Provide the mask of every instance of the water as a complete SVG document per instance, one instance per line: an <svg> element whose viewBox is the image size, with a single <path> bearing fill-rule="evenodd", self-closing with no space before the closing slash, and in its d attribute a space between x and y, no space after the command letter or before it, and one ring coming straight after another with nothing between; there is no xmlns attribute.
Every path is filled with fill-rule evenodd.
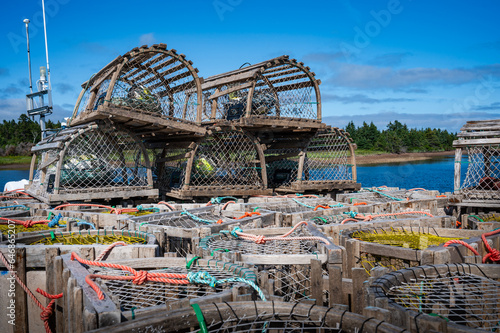
<svg viewBox="0 0 500 333"><path fill-rule="evenodd" d="M3 191L4 189L5 184L10 181L18 181L24 179L28 180L29 179L29 166L27 166L28 169L16 170L0 170L0 191Z"/></svg>
<svg viewBox="0 0 500 333"><path fill-rule="evenodd" d="M398 187L407 189L416 188L424 188L430 190L437 190L441 192L453 192L454 170L454 156L440 156L430 160L399 163L394 163L382 164L371 166L357 166L358 180L364 187L380 186L384 185L392 187ZM15 181L29 178L29 170L0 170L0 191L2 191L7 181ZM465 174L466 168L461 168Z"/></svg>
<svg viewBox="0 0 500 333"><path fill-rule="evenodd" d="M437 190L442 193L447 192L453 192L454 184L454 156L443 156L433 158L430 160L396 163L381 164L372 166L357 166L358 180L364 187L380 186L385 185L391 187L398 187L407 189L418 188L424 188L428 190ZM465 174L466 168L462 168L462 172Z"/></svg>

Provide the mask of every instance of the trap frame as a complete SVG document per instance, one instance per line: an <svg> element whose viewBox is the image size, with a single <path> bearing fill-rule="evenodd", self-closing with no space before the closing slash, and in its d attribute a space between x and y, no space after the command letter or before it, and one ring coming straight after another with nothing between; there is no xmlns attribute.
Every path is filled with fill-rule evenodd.
<svg viewBox="0 0 500 333"><path fill-rule="evenodd" d="M201 331L214 333L219 332L316 332L334 333L347 332L351 333L358 332L400 333L405 331L388 323L375 319L352 313L339 306L330 307L324 307L307 304L292 304L284 302L246 302L240 302L201 304L195 308L189 307L172 311L161 317L149 317L135 321L121 324L95 331L112 333L136 331L141 332L184 332Z"/></svg>
<svg viewBox="0 0 500 333"><path fill-rule="evenodd" d="M486 120L484 121L469 121L461 128L461 132L457 134L458 139L453 142L455 150L454 195L449 201L452 206L463 207L500 208L500 147L499 136L497 132L500 128L500 120ZM467 171L463 180L462 164L467 164Z"/></svg>
<svg viewBox="0 0 500 333"><path fill-rule="evenodd" d="M417 330L433 329L439 331L467 332L496 331L500 326L499 320L500 306L500 266L496 265L470 264L452 264L450 265L428 265L410 268L387 274L375 280L368 288L368 298L370 305L385 309L390 311L390 322L398 326L404 327L411 331Z"/></svg>
<svg viewBox="0 0 500 333"><path fill-rule="evenodd" d="M75 126L99 119L110 119L115 123L126 123L128 128L137 135L149 141L155 141L178 135L203 135L205 130L196 124L201 123L201 110L202 102L201 85L202 79L198 77L198 70L192 66L192 62L186 59L185 55L179 54L174 49L168 50L165 44L156 44L149 47L145 45L131 50L122 56L119 56L81 85L83 89L75 106L70 125Z"/></svg>
<svg viewBox="0 0 500 333"><path fill-rule="evenodd" d="M27 193L46 203L57 203L78 200L92 200L103 199L158 196L158 191L154 189L150 163L148 154L142 141L126 129L108 122L99 122L63 129L58 133L48 137L32 148L33 156L30 171L30 182Z"/></svg>
<svg viewBox="0 0 500 333"><path fill-rule="evenodd" d="M247 283L256 284L256 276L253 271L240 265L216 260L195 259L188 262L187 258L148 258L116 261L110 262L106 261L105 265L128 266L131 270L101 267L90 264L87 268L76 260L71 260L71 255L63 255L60 260L66 272L63 285L67 287L66 293L70 298L66 300L70 306L64 312L64 320L66 327L72 327L74 319L78 323L84 322L84 330L105 327L125 321L135 322L143 317L163 315L171 310L188 306L193 303L224 302L252 299L252 294L251 288L247 288ZM213 285L195 279L187 284L179 280L163 281L155 281L154 277L143 282L133 281L134 272L146 272L151 277L157 274L168 274L184 276L198 272L207 272L220 283ZM86 277L90 274L96 274L100 275L94 281L103 295L99 295L86 281ZM107 280L103 276L130 277L126 280Z"/></svg>

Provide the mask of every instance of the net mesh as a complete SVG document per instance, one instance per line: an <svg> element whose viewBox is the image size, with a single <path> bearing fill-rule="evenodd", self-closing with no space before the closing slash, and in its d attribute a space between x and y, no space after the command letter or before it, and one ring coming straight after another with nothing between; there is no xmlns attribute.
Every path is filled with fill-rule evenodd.
<svg viewBox="0 0 500 333"><path fill-rule="evenodd" d="M251 210L258 209L263 209L275 212L288 213L294 213L308 211L313 211L319 207L317 206L322 206L322 208L335 206L338 207L342 207L342 204L336 203L332 203L331 199L324 198L320 199L313 199L300 198L296 199L287 199L282 201L276 202L261 203L257 204L250 205Z"/></svg>
<svg viewBox="0 0 500 333"><path fill-rule="evenodd" d="M147 234L135 231L123 231L115 233L113 232L107 232L102 230L98 232L53 232L50 234L44 234L40 233L40 238L36 241L30 243L30 245L52 245L56 244L63 245L94 245L92 244L106 245L121 241L130 244L147 244Z"/></svg>
<svg viewBox="0 0 500 333"><path fill-rule="evenodd" d="M286 148L282 149L270 149L266 150L266 164L268 183L270 187L274 188L282 186L285 187L290 185L297 180L299 162L301 150L300 148Z"/></svg>
<svg viewBox="0 0 500 333"><path fill-rule="evenodd" d="M257 149L254 143L249 137L242 133L237 131L231 131L227 132L218 132L208 137L202 142L198 146L193 164L190 183L189 186L215 186L219 187L234 186L248 186L260 188L263 186L261 174L260 162L258 156Z"/></svg>
<svg viewBox="0 0 500 333"><path fill-rule="evenodd" d="M488 146L477 146L467 147L463 158L467 164L467 170L465 176L461 185L460 192L463 196L464 200L500 200L500 146L494 145Z"/></svg>
<svg viewBox="0 0 500 333"><path fill-rule="evenodd" d="M153 177L157 188L159 189L160 195L174 189L178 188L182 185L184 177L188 158L185 156L191 149L183 148L178 148L170 147L172 148L167 148L163 151L154 152L153 173Z"/></svg>
<svg viewBox="0 0 500 333"><path fill-rule="evenodd" d="M65 153L61 168L59 190L71 190L89 188L112 187L124 187L147 186L147 168L144 155L136 139L126 132L101 126L98 128L83 132L72 141Z"/></svg>
<svg viewBox="0 0 500 333"><path fill-rule="evenodd" d="M398 286L392 286L387 293L387 297L402 306L419 312L445 318L452 322L469 327L477 328L494 332L500 329L500 282L482 276L459 272L451 272L443 276L432 276L428 275L419 277L407 282L403 282Z"/></svg>
<svg viewBox="0 0 500 333"><path fill-rule="evenodd" d="M193 299L216 294L231 288L236 283L234 282L219 284L215 287L203 284L174 284L149 281L140 285L135 284L131 281L113 280L98 280L98 284L102 287L117 304L123 312L134 308L139 309L168 303L185 299ZM240 276L234 272L243 267L232 264L217 266L209 263L205 264L198 264L190 268L189 270L185 267L170 267L162 269L148 271L148 273L167 273L186 274L189 272L207 272L212 276L218 280L227 279ZM90 270L92 274L108 275L113 276L131 276L129 272L120 270L92 267Z"/></svg>

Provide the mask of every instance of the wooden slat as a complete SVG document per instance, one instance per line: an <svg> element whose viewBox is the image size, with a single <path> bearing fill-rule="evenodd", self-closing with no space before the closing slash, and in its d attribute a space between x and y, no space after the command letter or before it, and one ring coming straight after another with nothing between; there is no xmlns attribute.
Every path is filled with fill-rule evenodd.
<svg viewBox="0 0 500 333"><path fill-rule="evenodd" d="M457 137L496 137L500 136L500 131L475 131L473 132L461 132L457 134Z"/></svg>
<svg viewBox="0 0 500 333"><path fill-rule="evenodd" d="M266 71L264 72L264 76L269 79L270 78L288 75L291 74L302 72L303 71L299 68L295 67L290 67L293 69L281 71L276 70L271 73L271 71Z"/></svg>
<svg viewBox="0 0 500 333"><path fill-rule="evenodd" d="M499 145L500 143L500 138L492 138L488 139L477 139L461 140L457 140L453 141L453 147L459 147L474 146L495 145Z"/></svg>
<svg viewBox="0 0 500 333"><path fill-rule="evenodd" d="M203 85L202 86L202 90L207 90L224 85L249 80L247 79L253 78L258 72L262 72L260 68L257 69L253 71L249 71L242 73L234 75L222 77L220 79L214 80L205 79L205 81Z"/></svg>
<svg viewBox="0 0 500 333"><path fill-rule="evenodd" d="M223 96L233 92L249 88L253 85L253 82L249 82L233 87L232 87L222 91L216 92L210 96L209 95L209 99L215 99L221 96Z"/></svg>

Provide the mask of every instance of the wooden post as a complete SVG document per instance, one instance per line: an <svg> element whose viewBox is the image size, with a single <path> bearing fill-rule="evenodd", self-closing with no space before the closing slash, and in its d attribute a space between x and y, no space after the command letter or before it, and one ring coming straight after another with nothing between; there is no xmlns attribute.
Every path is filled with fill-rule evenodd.
<svg viewBox="0 0 500 333"><path fill-rule="evenodd" d="M210 120L213 121L216 119L217 113L218 98L213 98L215 99L212 99L211 107L211 111ZM213 94L217 94L220 90L220 89L218 86Z"/></svg>
<svg viewBox="0 0 500 333"><path fill-rule="evenodd" d="M15 295L15 320L14 333L21 333L25 332L28 328L28 315L27 311L28 307L27 300L27 295L26 293L19 284L16 284ZM16 248L16 255L15 270L21 282L23 282L26 286L26 248Z"/></svg>
<svg viewBox="0 0 500 333"><path fill-rule="evenodd" d="M54 285L54 289L56 295L64 291L63 284L63 261L61 257L55 257L53 262L54 278L55 278ZM55 310L56 333L65 333L64 318L63 310L64 304L64 300L65 294L63 297L55 301L54 311Z"/></svg>
<svg viewBox="0 0 500 333"><path fill-rule="evenodd" d="M368 275L364 268L352 268L352 277L353 291L351 299L352 304L351 311L355 313L362 314L364 307L364 288L363 283L368 277Z"/></svg>
<svg viewBox="0 0 500 333"><path fill-rule="evenodd" d="M329 280L329 302L328 306L331 307L335 304L342 304L343 291L342 290L342 272L341 268L337 266L332 264L328 264Z"/></svg>
<svg viewBox="0 0 500 333"><path fill-rule="evenodd" d="M47 293L55 295L56 293L56 287L55 283L56 275L56 271L54 268L54 258L60 255L60 250L57 246L56 248L47 248L46 251L45 261L46 273L46 289ZM48 320L49 326L53 333L55 330L56 317L54 313Z"/></svg>
<svg viewBox="0 0 500 333"><path fill-rule="evenodd" d="M256 84L256 80L254 79L248 93L247 99L247 103L246 108L245 117L249 117L251 116L252 106L252 101L255 88Z"/></svg>
<svg viewBox="0 0 500 333"><path fill-rule="evenodd" d="M321 261L316 259L311 259L311 282L310 286L311 290L311 297L316 300L316 305L323 306L323 282L322 269L322 265Z"/></svg>
<svg viewBox="0 0 500 333"><path fill-rule="evenodd" d="M462 148L456 148L455 152L455 156L454 175L454 191L455 193L459 191L460 190L461 166L462 152Z"/></svg>

